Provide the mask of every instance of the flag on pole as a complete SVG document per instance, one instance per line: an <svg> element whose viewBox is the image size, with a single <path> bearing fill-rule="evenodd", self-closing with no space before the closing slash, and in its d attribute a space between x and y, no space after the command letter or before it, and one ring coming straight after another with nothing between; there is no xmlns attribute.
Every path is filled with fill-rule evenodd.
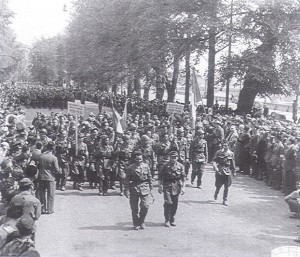
<svg viewBox="0 0 300 257"><path fill-rule="evenodd" d="M202 101L202 98L198 82L196 72L194 67L192 70L192 91L194 95L195 103L195 104L199 102L200 101Z"/></svg>
<svg viewBox="0 0 300 257"><path fill-rule="evenodd" d="M121 122L122 117L120 115L114 107L113 101L111 100L112 107L112 111L113 117L112 116L113 122L113 127L114 131L118 133L123 134L123 132L124 132L122 127Z"/></svg>
<svg viewBox="0 0 300 257"><path fill-rule="evenodd" d="M196 117L197 102L202 101L202 98L196 75L195 68L193 68L192 71L192 81L191 86L192 88L190 96L190 108L191 124L190 124L192 129L195 129Z"/></svg>
<svg viewBox="0 0 300 257"><path fill-rule="evenodd" d="M128 98L125 103L125 105L123 113L120 121L122 126L123 131L126 130L127 126L127 110Z"/></svg>

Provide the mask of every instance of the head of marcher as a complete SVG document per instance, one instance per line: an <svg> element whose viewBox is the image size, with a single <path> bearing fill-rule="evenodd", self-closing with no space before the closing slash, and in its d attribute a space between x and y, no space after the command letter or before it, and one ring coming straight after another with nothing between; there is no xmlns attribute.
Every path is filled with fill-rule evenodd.
<svg viewBox="0 0 300 257"><path fill-rule="evenodd" d="M221 146L223 151L227 151L228 149L228 142L225 140L223 140Z"/></svg>
<svg viewBox="0 0 300 257"><path fill-rule="evenodd" d="M173 164L177 162L178 158L178 153L175 151L171 151L169 155L170 155L170 162L173 163Z"/></svg>
<svg viewBox="0 0 300 257"><path fill-rule="evenodd" d="M142 153L141 151L135 151L134 154L134 160L136 164L141 164L143 162L143 158Z"/></svg>

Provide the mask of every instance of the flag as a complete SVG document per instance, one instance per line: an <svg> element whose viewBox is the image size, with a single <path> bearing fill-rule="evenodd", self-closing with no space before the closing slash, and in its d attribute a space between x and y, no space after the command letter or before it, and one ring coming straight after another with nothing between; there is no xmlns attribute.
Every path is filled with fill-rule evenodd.
<svg viewBox="0 0 300 257"><path fill-rule="evenodd" d="M202 101L202 98L198 82L196 74L195 68L193 68L192 75L192 91L194 95L195 103L195 104L199 102L200 101Z"/></svg>
<svg viewBox="0 0 300 257"><path fill-rule="evenodd" d="M190 109L190 117L191 117L190 121L190 125L193 130L195 129L196 117L196 110L195 97L193 92L191 92Z"/></svg>
<svg viewBox="0 0 300 257"><path fill-rule="evenodd" d="M122 126L123 131L126 130L127 126L127 108L128 100L126 100L124 110L120 121Z"/></svg>
<svg viewBox="0 0 300 257"><path fill-rule="evenodd" d="M112 106L112 110L113 118L112 116L113 122L113 127L114 131L118 133L123 134L123 129L121 123L121 118L122 118L115 108L114 109L113 101L111 101Z"/></svg>
<svg viewBox="0 0 300 257"><path fill-rule="evenodd" d="M197 102L202 101L202 98L196 75L195 68L193 68L192 71L192 84L191 86L192 88L190 96L190 114L191 120L190 125L192 129L195 129L196 117Z"/></svg>

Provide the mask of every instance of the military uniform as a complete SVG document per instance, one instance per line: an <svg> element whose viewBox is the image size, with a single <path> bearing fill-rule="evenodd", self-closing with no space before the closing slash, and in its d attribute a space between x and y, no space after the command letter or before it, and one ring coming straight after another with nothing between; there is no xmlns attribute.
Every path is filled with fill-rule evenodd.
<svg viewBox="0 0 300 257"><path fill-rule="evenodd" d="M204 170L206 161L207 161L208 156L207 143L205 139L197 137L196 139L192 141L190 148L190 155L192 163L192 170L191 181L192 185L195 179L197 175L198 176L197 183L197 187L200 188L202 181L202 177ZM197 133L199 133L204 134L204 130Z"/></svg>
<svg viewBox="0 0 300 257"><path fill-rule="evenodd" d="M67 178L70 172L70 168L69 161L70 163L69 156L69 149L71 148L71 144L66 137L65 139L60 139L56 140L55 145L56 145L55 152L56 158L57 156L59 166L61 170L61 175L58 176L56 180L56 188L61 190L64 191L66 186Z"/></svg>
<svg viewBox="0 0 300 257"><path fill-rule="evenodd" d="M184 192L185 174L184 170L184 166L177 161L171 160L163 166L160 171L158 177L159 183L159 187L163 187L164 201L164 206L165 226L169 226L169 223L174 226L175 224L175 216L177 211L179 195ZM170 155L171 158L175 158L179 156L177 152L171 152Z"/></svg>
<svg viewBox="0 0 300 257"><path fill-rule="evenodd" d="M113 146L109 145L105 145L101 144L95 151L96 167L97 175L99 179L99 194L103 193L103 195L106 195L109 188L109 182L110 184L112 170L113 160L112 160L114 152Z"/></svg>
<svg viewBox="0 0 300 257"><path fill-rule="evenodd" d="M152 178L149 166L142 162L138 162L140 163L135 162L127 168L125 180L126 194L127 196L128 189L130 194L130 207L131 205L133 224L135 229L144 228L144 224L145 218L148 212L149 207L149 203L150 193L152 189ZM140 201L140 211L138 207Z"/></svg>
<svg viewBox="0 0 300 257"><path fill-rule="evenodd" d="M117 165L116 169L118 178L119 178L120 184L120 189L121 195L123 195L124 187L124 181L126 174L126 167L127 167L132 163L130 163L132 159L134 148L134 146L133 145L129 143L129 136L125 135L123 138L123 140L125 140L116 150Z"/></svg>
<svg viewBox="0 0 300 257"><path fill-rule="evenodd" d="M226 203L228 195L228 190L232 183L231 174L235 175L234 170L235 170L234 159L234 154L228 149L223 149L217 151L214 157L213 161L213 165L215 169L216 173L215 174L215 184L216 190L214 195L214 199L217 200L217 197L220 190L223 185L224 185L223 199L223 205L228 205Z"/></svg>

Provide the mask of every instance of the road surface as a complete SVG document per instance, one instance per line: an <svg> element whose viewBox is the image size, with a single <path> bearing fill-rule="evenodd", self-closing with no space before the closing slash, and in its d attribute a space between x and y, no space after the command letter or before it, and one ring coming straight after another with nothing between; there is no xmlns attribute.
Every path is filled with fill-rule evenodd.
<svg viewBox="0 0 300 257"><path fill-rule="evenodd" d="M213 200L214 190L214 172L209 164L204 174L202 189L198 189L190 186L188 181L185 195L180 197L178 212L176 217L177 227L164 228L163 205L162 195L159 195L155 186L153 193L155 201L150 207L146 221L146 229L137 231L132 230L131 214L128 199L119 195L119 190L110 190L108 196L98 196L96 189L88 189L87 184L85 190L81 192L71 189L71 182L69 182L66 192L56 191L55 208L55 213L51 215L42 215L37 223L38 229L36 236L36 246L42 257L78 257L93 256L114 257L119 256L126 257L141 256L148 257L167 256L180 257L184 256L235 257L259 257L270 256L273 249L283 246L299 246L294 240L297 236L297 221L289 218L288 206L283 200L283 193L270 189L261 181L256 181L247 176L237 174L229 191L228 207L222 205L222 193L217 201Z"/></svg>

